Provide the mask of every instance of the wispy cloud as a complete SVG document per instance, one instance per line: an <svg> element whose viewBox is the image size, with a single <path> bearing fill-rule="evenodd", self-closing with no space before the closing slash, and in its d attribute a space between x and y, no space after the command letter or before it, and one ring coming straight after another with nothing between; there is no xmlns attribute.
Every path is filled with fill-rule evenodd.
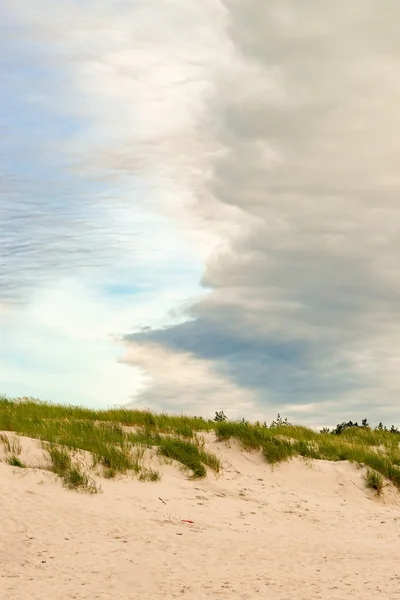
<svg viewBox="0 0 400 600"><path fill-rule="evenodd" d="M6 141L0 143L0 155L5 175L0 182L2 234L0 271L3 301L27 300L28 290L50 288L67 276L99 294L90 306L103 302L108 315L115 308L111 297L119 296L124 318L117 324L128 345L124 361L148 373L144 388L132 386L135 402L172 410L230 408L230 414L273 416L278 409L311 424L347 417L396 420L399 352L399 239L397 123L400 103L400 47L396 27L400 10L396 0L387 1L384 10L371 0L354 0L352 4L287 0L136 2L18 2L18 11L5 0L3 28L15 42L8 64L2 66L7 82L7 122L0 123ZM123 294L126 285L150 290L145 301L163 291L165 315L151 323L151 311L141 312L143 296ZM180 290L177 299L179 322L164 319L174 303L172 290ZM142 315L143 322L129 323L128 303ZM102 316L95 331L106 333L104 322L118 326ZM12 98L17 98L23 108L13 113Z"/></svg>
<svg viewBox="0 0 400 600"><path fill-rule="evenodd" d="M181 350L172 351L169 347L162 344L136 341L127 343L127 350L121 360L123 364L132 365L140 368L147 376L145 384L138 393L134 403L135 407L148 408L160 411L187 413L208 418L213 416L213 408L217 407L229 414L230 418L240 418L245 414L261 419L264 413L256 395L250 391L237 385L221 373L217 372L211 360L202 358L194 353Z"/></svg>
<svg viewBox="0 0 400 600"><path fill-rule="evenodd" d="M148 69L155 55L150 47L147 67L136 53L146 56L145 43L135 44L135 30L143 35L145 23L133 5L86 4L39 2L33 12L30 4L22 2L18 6L5 2L2 15L2 43L8 47L2 65L1 127L0 156L3 176L1 180L0 293L0 390L12 394L35 394L50 399L103 405L126 402L140 387L137 372L117 362L119 352L109 336L121 337L124 331L151 326L156 327L179 321L184 306L195 295L203 294L198 284L202 269L203 239L172 219L168 206L177 190L160 174L143 171L138 150L124 158L124 147L132 148L153 128L155 149L160 131L156 112L167 128L172 114L163 112L168 84L160 73L160 89L137 85L148 70L157 85L157 67ZM147 104L137 91L143 89L154 95L153 104ZM151 15L145 9L144 16L150 25ZM136 68L129 62L135 56Z"/></svg>

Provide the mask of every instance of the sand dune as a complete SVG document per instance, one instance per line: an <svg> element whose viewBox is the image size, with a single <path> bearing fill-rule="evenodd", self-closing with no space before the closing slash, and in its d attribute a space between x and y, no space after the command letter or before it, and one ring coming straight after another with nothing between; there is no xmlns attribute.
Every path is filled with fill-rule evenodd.
<svg viewBox="0 0 400 600"><path fill-rule="evenodd" d="M209 433L206 444L223 460L223 472L217 476L210 474L203 480L192 480L176 465L161 464L162 481L142 483L131 477L100 481L103 493L92 496L64 489L53 474L37 467L47 464L38 441L23 438L21 459L36 468L19 469L0 462L1 535L0 540L0 597L9 600L131 599L210 598L249 599L258 598L311 600L319 598L336 599L400 598L400 494L389 485L379 499L364 488L363 471L352 464L296 459L272 469L258 453L245 453L234 444L218 443Z"/></svg>

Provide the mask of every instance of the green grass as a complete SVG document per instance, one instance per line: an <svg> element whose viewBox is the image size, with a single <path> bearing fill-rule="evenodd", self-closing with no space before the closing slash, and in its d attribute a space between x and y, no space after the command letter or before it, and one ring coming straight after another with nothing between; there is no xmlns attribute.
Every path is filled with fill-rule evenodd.
<svg viewBox="0 0 400 600"><path fill-rule="evenodd" d="M94 494L98 492L99 490L94 481L84 472L79 464L73 462L69 451L65 448L60 448L54 445L48 443L43 445L49 454L52 464L52 469L54 473L60 477L65 487L69 489L79 490Z"/></svg>
<svg viewBox="0 0 400 600"><path fill-rule="evenodd" d="M93 422L115 423L120 426L149 427L164 433L175 432L178 428L182 429L184 435L189 435L190 431L208 431L214 429L215 425L214 421L196 417L181 415L156 414L146 410L132 410L123 408L104 410L92 410L78 406L50 404L35 398L28 397L13 399L9 399L0 396L0 430L14 431L13 424L15 418L20 419L36 420L49 419L56 420L69 419Z"/></svg>
<svg viewBox="0 0 400 600"><path fill-rule="evenodd" d="M257 450L272 439L289 437L291 439L302 441L311 441L319 438L321 434L318 434L307 428L298 426L282 426L270 428L259 425L255 425L248 423L224 421L216 423L215 428L217 438L222 441L227 441L231 438L236 439L245 450Z"/></svg>
<svg viewBox="0 0 400 600"><path fill-rule="evenodd" d="M294 456L295 452L294 446L291 442L277 438L272 438L264 442L262 446L262 451L265 458L268 463L273 465L288 460Z"/></svg>
<svg viewBox="0 0 400 600"><path fill-rule="evenodd" d="M4 434L0 434L0 441L3 445L6 453L12 453L16 455L17 455L21 454L22 448L20 441L15 435L13 436L8 436Z"/></svg>
<svg viewBox="0 0 400 600"><path fill-rule="evenodd" d="M216 456L201 449L195 443L186 441L174 436L168 436L161 439L158 450L161 455L174 460L180 463L192 472L194 478L206 477L206 471L205 466L208 466L218 472L220 468L220 463Z"/></svg>
<svg viewBox="0 0 400 600"><path fill-rule="evenodd" d="M146 448L155 447L160 455L176 461L191 471L193 477L205 477L207 466L218 472L220 465L216 456L205 451L196 436L196 432L214 428L214 423L202 419L183 416L156 415L148 411L123 410L94 411L77 407L53 405L29 398L18 399L13 401L5 398L0 398L0 430L12 432L41 440L49 451L54 470L63 480L67 487L84 488L86 485L83 474L81 478L76 470L72 473L70 463L70 451L83 450L92 455L92 467L100 470L100 474L109 479L128 472L134 472L141 481L155 481L159 476L156 471L143 467L143 459ZM9 443L8 437L3 434L2 443Z"/></svg>
<svg viewBox="0 0 400 600"><path fill-rule="evenodd" d="M159 472L151 469L142 469L139 475L139 480L141 481L145 481L154 482L158 481L162 478L161 477Z"/></svg>
<svg viewBox="0 0 400 600"><path fill-rule="evenodd" d="M327 432L319 433L305 427L291 425L281 418L271 426L250 423L246 421L215 421L184 415L157 414L146 410L113 409L97 411L75 406L68 406L45 403L32 398L10 399L0 397L0 430L38 439L48 445L54 472L60 476L66 486L75 489L90 489L91 480L71 458L75 451L85 451L92 460L90 467L105 478L112 478L129 472L135 474L142 481L157 481L160 476L158 472L144 466L145 451L151 449L168 460L176 461L189 471L194 478L205 477L208 468L218 473L221 467L220 462L216 455L207 451L198 432L214 431L220 443L235 440L244 450L261 452L268 464L275 465L299 455L308 460L348 461L368 467L369 472L391 481L400 489L400 434L382 429L372 430L368 427L352 427L345 429L338 435ZM0 441L4 447L8 460L15 460L21 452L21 445L17 436L0 434Z"/></svg>
<svg viewBox="0 0 400 600"><path fill-rule="evenodd" d="M381 474L375 471L368 469L368 470L365 476L366 486L370 489L375 490L378 495L381 494L384 486L383 478Z"/></svg>
<svg viewBox="0 0 400 600"><path fill-rule="evenodd" d="M387 431L353 428L346 430L340 435L332 435L325 433L318 433L304 427L285 425L271 428L248 423L223 421L216 424L215 430L218 439L224 442L234 438L245 450L262 451L267 462L273 465L291 458L296 455L309 459L335 461L347 461L366 466L390 481L400 489L400 436Z"/></svg>
<svg viewBox="0 0 400 600"><path fill-rule="evenodd" d="M178 433L172 434L161 435L157 432L152 431L148 426L133 434L128 435L130 441L134 444L142 444L149 448L156 447L160 455L178 462L183 466L190 470L195 478L206 476L206 465L216 472L220 471L220 460L213 454L205 451L202 447L202 443L194 436L190 440L179 437ZM177 432L181 431L178 427Z"/></svg>
<svg viewBox="0 0 400 600"><path fill-rule="evenodd" d="M6 462L10 465L16 467L22 468L26 468L26 466L18 457L13 454L13 455L6 457Z"/></svg>
<svg viewBox="0 0 400 600"><path fill-rule="evenodd" d="M257 450L262 446L263 442L270 439L273 435L271 431L266 428L254 426L238 422L217 422L215 429L217 437L220 441L227 441L232 438L237 440L244 449L249 450Z"/></svg>

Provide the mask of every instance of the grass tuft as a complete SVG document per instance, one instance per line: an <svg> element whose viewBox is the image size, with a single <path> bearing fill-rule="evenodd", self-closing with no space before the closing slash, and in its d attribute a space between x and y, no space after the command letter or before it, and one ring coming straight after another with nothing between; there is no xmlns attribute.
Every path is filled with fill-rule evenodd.
<svg viewBox="0 0 400 600"><path fill-rule="evenodd" d="M370 489L375 490L378 495L381 495L384 485L383 478L381 474L375 471L368 469L368 470L365 476L366 486Z"/></svg>
<svg viewBox="0 0 400 600"><path fill-rule="evenodd" d="M185 467L192 471L193 478L201 478L206 476L206 470L204 465L209 466L218 472L220 467L219 461L217 457L199 448L195 443L187 441L175 436L167 436L159 439L159 444L158 451L161 455L174 460L180 463Z"/></svg>
<svg viewBox="0 0 400 600"><path fill-rule="evenodd" d="M156 482L160 480L161 476L159 472L151 469L142 469L139 475L139 480L143 482L145 481L152 482Z"/></svg>
<svg viewBox="0 0 400 600"><path fill-rule="evenodd" d="M0 442L2 442L6 453L12 453L15 455L20 455L22 451L21 443L17 436L8 436L5 434L0 434Z"/></svg>
<svg viewBox="0 0 400 600"><path fill-rule="evenodd" d="M262 448L263 454L265 458L268 463L273 465L281 462L286 461L293 457L295 453L294 447L289 441L283 440L276 438L271 438L270 440L266 440L263 444Z"/></svg>
<svg viewBox="0 0 400 600"><path fill-rule="evenodd" d="M59 448L51 444L46 444L45 447L49 454L52 462L52 471L61 478L64 486L69 489L80 490L92 494L100 492L95 483L87 474L83 472L80 466L76 463L74 464L68 451L64 448Z"/></svg>
<svg viewBox="0 0 400 600"><path fill-rule="evenodd" d="M14 454L12 455L7 457L6 460L7 463L12 466L22 468L26 468L26 465L20 460L21 459Z"/></svg>

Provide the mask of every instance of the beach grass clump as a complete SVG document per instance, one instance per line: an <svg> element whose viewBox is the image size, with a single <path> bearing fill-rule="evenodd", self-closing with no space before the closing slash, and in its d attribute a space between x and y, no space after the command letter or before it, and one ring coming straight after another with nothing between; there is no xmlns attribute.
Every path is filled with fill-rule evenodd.
<svg viewBox="0 0 400 600"><path fill-rule="evenodd" d="M135 445L141 444L148 448L157 447L158 454L167 458L177 461L183 466L191 470L194 477L206 477L206 471L205 466L209 467L213 470L218 473L221 467L219 459L214 454L204 450L202 441L194 435L189 439L176 433L163 435L150 429L149 427L144 427L128 436L130 441Z"/></svg>
<svg viewBox="0 0 400 600"><path fill-rule="evenodd" d="M279 438L289 438L293 440L304 441L312 441L318 439L319 434L305 427L290 425L286 423L275 425L272 427L267 427L258 423L254 424L244 421L224 421L216 423L215 430L217 437L220 441L227 441L232 438L236 439L245 450L258 450L262 448L264 444L272 439Z"/></svg>
<svg viewBox="0 0 400 600"><path fill-rule="evenodd" d="M3 445L6 453L11 453L17 456L21 454L22 450L22 446L20 441L18 437L14 435L12 436L8 436L2 432L0 435L0 441Z"/></svg>
<svg viewBox="0 0 400 600"><path fill-rule="evenodd" d="M12 466L20 468L26 468L26 465L22 462L20 458L14 454L11 455L6 457L6 463Z"/></svg>
<svg viewBox="0 0 400 600"><path fill-rule="evenodd" d="M159 445L162 437L158 432L151 428L147 426L137 428L135 432L127 434L127 438L130 443L136 446L141 445L147 448L150 448Z"/></svg>
<svg viewBox="0 0 400 600"><path fill-rule="evenodd" d="M392 433L388 430L374 430L357 426L345 429L338 437L341 439L356 445L375 447L381 447L389 451L395 450L399 448L400 436Z"/></svg>
<svg viewBox="0 0 400 600"><path fill-rule="evenodd" d="M99 490L94 481L87 474L83 472L79 466L75 464L70 467L65 473L63 478L63 482L65 486L69 489L81 490L93 494L98 493Z"/></svg>
<svg viewBox="0 0 400 600"><path fill-rule="evenodd" d="M188 469L192 471L193 478L201 478L206 476L206 471L205 466L208 466L218 473L220 466L220 462L216 456L200 448L198 444L190 441L184 440L176 436L165 436L160 439L158 447L159 454L165 457L176 461Z"/></svg>
<svg viewBox="0 0 400 600"><path fill-rule="evenodd" d="M115 445L108 443L107 445L96 449L98 451L92 451L94 467L100 464L107 473L107 478L112 478L119 474L124 474L130 470L138 471L138 464L137 460L134 460L130 446L127 444Z"/></svg>
<svg viewBox="0 0 400 600"><path fill-rule="evenodd" d="M367 488L374 490L379 495L383 492L384 482L382 475L378 472L370 469L368 469L365 476L365 480Z"/></svg>
<svg viewBox="0 0 400 600"><path fill-rule="evenodd" d="M5 462L10 465L15 467L22 468L26 468L26 466L19 457L22 451L22 446L20 441L18 437L14 435L12 436L8 436L2 432L0 435L0 441L3 445L5 453L6 453Z"/></svg>
<svg viewBox="0 0 400 600"><path fill-rule="evenodd" d="M282 439L276 438L272 438L264 442L262 446L262 450L264 457L269 464L274 465L288 460L295 455L295 450L293 445L290 441Z"/></svg>
<svg viewBox="0 0 400 600"><path fill-rule="evenodd" d="M206 472L205 467L200 457L200 451L195 445L178 438L170 436L163 439L158 448L159 454L165 457L176 461L188 469L191 470L194 478L201 478L206 476Z"/></svg>
<svg viewBox="0 0 400 600"><path fill-rule="evenodd" d="M190 439L193 438L195 432L194 431L192 427L188 424L184 422L181 424L176 426L173 431L177 436L179 436Z"/></svg>
<svg viewBox="0 0 400 600"><path fill-rule="evenodd" d="M65 474L67 470L71 467L71 457L69 453L66 448L59 448L52 444L48 443L43 445L44 449L47 450L51 460L53 472L62 478Z"/></svg>
<svg viewBox="0 0 400 600"><path fill-rule="evenodd" d="M246 422L240 422L220 421L216 423L215 431L218 441L228 441L232 438L236 439L244 450L259 450L264 442L272 438L273 434L266 428L260 426L256 426Z"/></svg>
<svg viewBox="0 0 400 600"><path fill-rule="evenodd" d="M50 457L52 465L52 471L62 480L64 487L73 490L84 491L91 494L99 493L99 489L93 479L92 479L83 471L81 466L77 463L72 461L70 453L66 448L59 447L48 443L43 446L47 451Z"/></svg>
<svg viewBox="0 0 400 600"><path fill-rule="evenodd" d="M140 472L138 477L140 481L145 482L156 482L160 480L161 478L159 471L143 468Z"/></svg>
<svg viewBox="0 0 400 600"><path fill-rule="evenodd" d="M304 458L317 460L321 459L322 455L318 444L316 443L308 442L304 440L296 440L293 445L293 451Z"/></svg>

